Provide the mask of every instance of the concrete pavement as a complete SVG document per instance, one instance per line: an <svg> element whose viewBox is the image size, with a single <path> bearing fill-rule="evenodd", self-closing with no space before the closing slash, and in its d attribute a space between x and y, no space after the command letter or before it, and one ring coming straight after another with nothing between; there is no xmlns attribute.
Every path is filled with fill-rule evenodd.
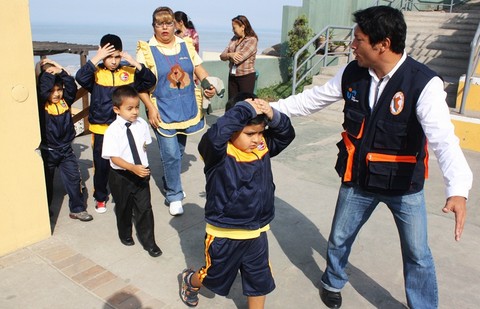
<svg viewBox="0 0 480 309"><path fill-rule="evenodd" d="M78 137L74 142L74 148L79 158L82 173L88 192L88 210L94 217L93 221L84 223L68 218L68 200L60 180L56 178L54 204L60 209L53 235L48 239L0 258L0 308L187 308L178 297L179 284L178 275L186 266L197 268L203 264L203 244L204 232L203 207L205 200L203 166L196 149L200 134L188 138L182 177L187 196L184 202L185 215L171 218L160 190L162 170L159 161L159 152L155 141L148 148L152 174L151 185L157 243L164 252L161 257L153 258L137 244L131 247L123 246L117 238L112 202L107 204L108 210L104 215L94 212L92 193L92 156L89 136ZM333 168L337 152L336 143L340 137L342 119L337 106L308 117L292 119L298 135L290 147L273 160L274 176L277 187L276 216L269 233L271 261L275 276L277 288L267 296L266 308L325 308L319 297L319 283L325 264L326 245L340 181ZM468 217L462 239L458 244L453 238L454 218L441 212L444 201L443 181L434 156L431 151L430 177L426 185L430 245L436 262L439 287L440 308L478 308L480 301L479 287L480 269L478 258L480 251L480 181L476 177L470 194ZM382 203L361 231L353 248L348 269L350 281L342 292L344 302L342 308L405 308L406 304L398 237L392 216ZM246 300L241 291L241 282L237 279L228 297L217 296L205 289L201 292L199 308L246 308ZM475 175L480 175L480 153L464 151ZM214 123L216 115L209 115L208 122Z"/></svg>

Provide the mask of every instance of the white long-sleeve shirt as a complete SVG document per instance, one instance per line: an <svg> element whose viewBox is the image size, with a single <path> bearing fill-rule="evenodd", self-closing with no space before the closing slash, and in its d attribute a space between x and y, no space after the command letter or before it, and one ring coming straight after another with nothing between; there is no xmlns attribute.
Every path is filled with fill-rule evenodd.
<svg viewBox="0 0 480 309"><path fill-rule="evenodd" d="M455 134L448 107L445 100L446 96L444 89L443 81L438 77L434 77L426 85L419 97L416 108L416 115L426 135L429 145L434 152L443 175L444 181L446 187L445 192L447 198L451 196L462 196L467 198L472 185L473 175L459 144L459 140ZM305 116L321 110L331 104L343 99L341 87L341 78L346 67L342 67L333 78L323 85L314 87L296 95L271 103L272 107L290 116ZM369 94L369 103L371 108L375 105L375 92L379 98L390 79L405 60L407 55L404 54L396 66L384 77L379 85L380 80L371 68L369 72L372 78Z"/></svg>

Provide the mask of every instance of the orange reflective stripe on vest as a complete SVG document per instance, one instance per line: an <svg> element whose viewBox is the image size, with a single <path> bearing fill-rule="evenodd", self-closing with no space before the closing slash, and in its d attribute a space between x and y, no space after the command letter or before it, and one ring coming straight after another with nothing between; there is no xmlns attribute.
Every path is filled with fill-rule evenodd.
<svg viewBox="0 0 480 309"><path fill-rule="evenodd" d="M405 156L393 155L374 153L368 153L366 156L366 160L367 166L369 162L389 162L408 163L416 163L416 157L414 156Z"/></svg>
<svg viewBox="0 0 480 309"><path fill-rule="evenodd" d="M344 183L345 182L353 180L352 179L353 162L355 150L355 146L350 140L347 132L343 132L341 133L348 155L345 171L343 178ZM362 127L362 132L363 130L363 125Z"/></svg>

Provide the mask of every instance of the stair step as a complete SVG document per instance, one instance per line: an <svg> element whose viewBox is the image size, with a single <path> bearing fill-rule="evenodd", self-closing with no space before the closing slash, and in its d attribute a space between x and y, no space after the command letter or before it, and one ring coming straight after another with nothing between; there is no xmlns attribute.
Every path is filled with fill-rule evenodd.
<svg viewBox="0 0 480 309"><path fill-rule="evenodd" d="M449 43L453 43L470 44L474 35L455 34L455 35L436 34L428 33L410 33L407 37L406 42L407 46L411 42L435 42L442 43L440 42Z"/></svg>
<svg viewBox="0 0 480 309"><path fill-rule="evenodd" d="M476 23L473 21L480 18L480 14L475 10L470 10L472 11L457 13L451 13L439 11L434 12L422 11L405 11L403 12L405 20L407 24L413 20L436 21L443 21L453 23L466 23L464 24L472 23Z"/></svg>
<svg viewBox="0 0 480 309"><path fill-rule="evenodd" d="M411 27L413 26L408 25L407 38L413 34L434 35L450 35L448 36L460 35L469 37L473 37L476 31L476 27L454 28L450 28L438 26L438 27L435 26L431 27L424 24L418 24L418 26Z"/></svg>
<svg viewBox="0 0 480 309"><path fill-rule="evenodd" d="M468 62L467 64L464 59L447 58L439 57L431 57L419 56L413 57L412 55L412 59L413 58L419 62L425 64L429 66L432 65L444 66L449 68L450 69L454 68L457 69L457 68L465 72L468 66Z"/></svg>
<svg viewBox="0 0 480 309"><path fill-rule="evenodd" d="M454 51L442 49L430 49L432 48L424 49L416 49L412 47L408 46L407 45L405 49L406 53L416 59L416 57L420 56L429 57L454 58L455 59L468 59L470 55L470 51Z"/></svg>
<svg viewBox="0 0 480 309"><path fill-rule="evenodd" d="M415 29L421 29L425 30L430 29L434 31L438 29L448 29L466 31L471 31L475 32L479 23L470 23L466 24L462 23L433 23L420 20L411 21L407 23L407 32L410 32Z"/></svg>
<svg viewBox="0 0 480 309"><path fill-rule="evenodd" d="M465 53L465 52L469 53L471 49L470 47L470 43L468 44L455 44L451 42L423 41L415 41L407 40L406 42L406 46L410 48L416 49L447 50L453 52L459 51L460 52ZM466 61L469 59L465 59Z"/></svg>

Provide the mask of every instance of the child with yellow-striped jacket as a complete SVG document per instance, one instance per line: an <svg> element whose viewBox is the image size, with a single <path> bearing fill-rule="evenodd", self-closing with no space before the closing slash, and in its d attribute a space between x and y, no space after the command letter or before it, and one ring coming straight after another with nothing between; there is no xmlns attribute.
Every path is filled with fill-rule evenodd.
<svg viewBox="0 0 480 309"><path fill-rule="evenodd" d="M44 167L46 182L48 203L50 216L53 216L52 206L53 192L53 184L54 174L57 167L59 168L64 186L69 198L70 218L82 221L91 221L93 218L86 210L81 181L81 176L77 159L73 151L71 144L76 135L70 109L71 105L74 103L77 91L77 86L74 79L55 61L48 59L43 59L38 64L39 72L37 89L38 97L40 123L42 140L39 148L41 152L44 163Z"/></svg>
<svg viewBox="0 0 480 309"><path fill-rule="evenodd" d="M243 294L247 296L250 309L263 308L266 297L275 287L269 261L267 232L275 214L274 201L274 185L270 159L285 149L294 139L295 131L286 115L274 110L264 100L255 100L252 94L240 93L227 103L225 114L216 121L201 138L198 148L205 164L204 171L206 178L206 193L205 218L206 224L205 251L205 265L197 271L186 269L182 272L181 300L188 306L196 306L198 302L198 291L201 285L222 296L227 295L239 271L242 277Z"/></svg>
<svg viewBox="0 0 480 309"><path fill-rule="evenodd" d="M104 213L106 210L106 203L108 196L107 188L109 169L109 160L102 159L102 147L104 134L108 126L116 119L116 115L113 110L112 97L112 93L118 86L127 85L131 85L139 92L145 92L156 85L156 77L151 71L142 64L138 63L133 57L126 52L122 51L123 48L121 39L117 35L111 34L106 34L101 39L99 48L95 56L90 59L85 65L80 68L76 75L76 81L83 87L91 93L91 100L88 119L90 124L89 129L92 133L92 139L94 170L94 191L93 196L95 200L95 210L99 213ZM121 61L124 59L127 63Z"/></svg>

